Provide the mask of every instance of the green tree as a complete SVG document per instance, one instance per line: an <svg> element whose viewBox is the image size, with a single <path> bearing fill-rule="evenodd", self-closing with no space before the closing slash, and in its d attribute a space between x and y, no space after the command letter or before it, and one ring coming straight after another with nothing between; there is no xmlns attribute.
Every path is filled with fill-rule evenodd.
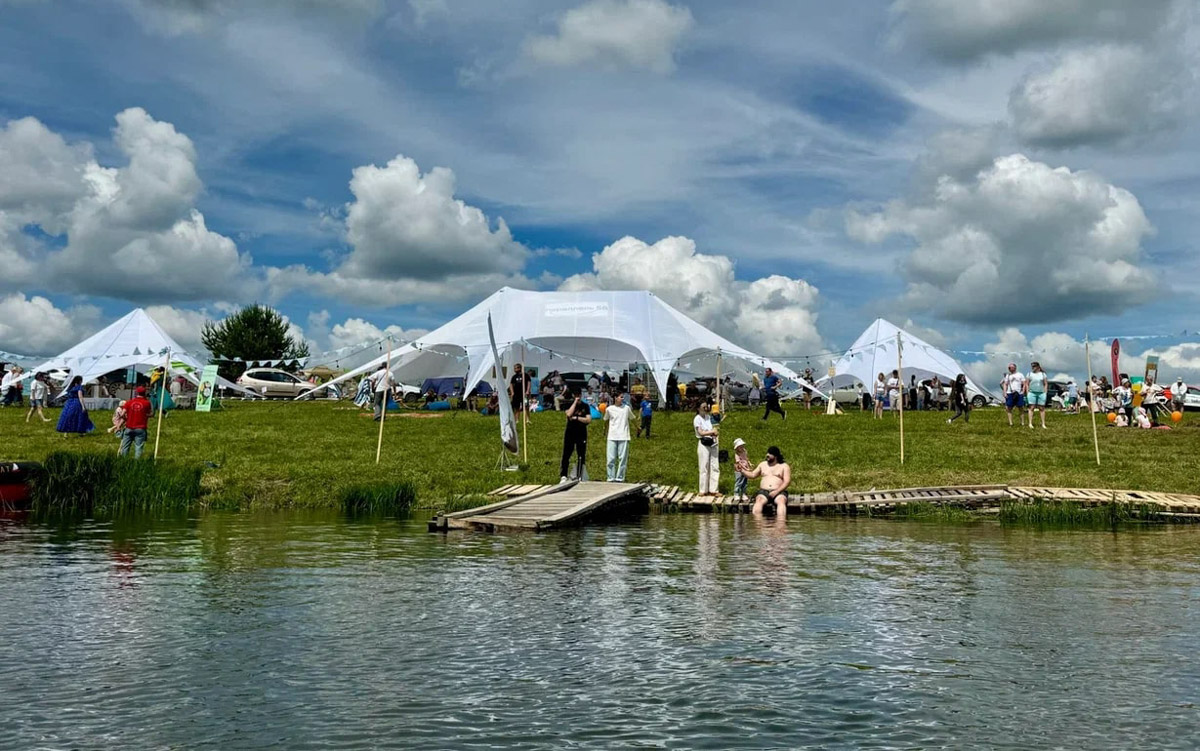
<svg viewBox="0 0 1200 751"><path fill-rule="evenodd" d="M202 342L215 358L226 360L237 358L248 361L259 360L296 359L307 357L310 353L306 343L295 339L289 335L287 322L279 312L265 305L255 304L243 308L218 323L205 323L202 332ZM219 371L222 376L231 380L236 379L248 366L243 362L221 362Z"/></svg>

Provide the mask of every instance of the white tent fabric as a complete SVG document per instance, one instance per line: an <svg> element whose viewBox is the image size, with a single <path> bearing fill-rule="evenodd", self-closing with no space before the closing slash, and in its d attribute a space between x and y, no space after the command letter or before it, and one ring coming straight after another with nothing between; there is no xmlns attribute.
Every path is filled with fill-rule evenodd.
<svg viewBox="0 0 1200 751"><path fill-rule="evenodd" d="M198 373L204 366L177 343L141 308L137 308L107 327L57 356L46 361L26 374L60 369L69 371L72 376L82 376L84 384L90 383L107 373L132 367L143 374L163 365L169 351L171 358L171 371L183 375L194 383L198 383ZM259 396L222 378L218 378L218 385L252 396Z"/></svg>
<svg viewBox="0 0 1200 751"><path fill-rule="evenodd" d="M464 391L469 393L496 365L489 343L487 316L491 315L503 366L521 361L541 371L620 371L636 363L647 365L661 393L665 393L669 372L682 367L693 373L715 374L716 354L721 353L723 374L738 369L749 372L771 367L785 378L806 386L797 374L781 364L763 358L715 334L646 291L537 292L504 287L442 327L391 352L392 370L401 382L418 383L427 378L465 375ZM336 379L334 383L377 369L387 356L382 355Z"/></svg>
<svg viewBox="0 0 1200 751"><path fill-rule="evenodd" d="M835 376L819 379L817 384L832 384L836 387L852 386L859 382L869 390L880 372L888 374L897 367L897 335L902 343L903 376L906 380L914 374L920 382L936 375L943 381L951 381L965 371L954 358L920 338L881 318L876 320L861 334L848 351L834 363ZM989 391L980 387L968 377L968 392L994 397Z"/></svg>

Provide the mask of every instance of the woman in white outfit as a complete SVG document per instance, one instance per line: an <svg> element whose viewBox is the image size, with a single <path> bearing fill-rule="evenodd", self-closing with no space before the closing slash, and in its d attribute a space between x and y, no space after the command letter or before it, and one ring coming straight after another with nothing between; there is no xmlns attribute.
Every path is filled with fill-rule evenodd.
<svg viewBox="0 0 1200 751"><path fill-rule="evenodd" d="M709 407L706 403L701 402L697 408L697 413L693 421L694 429L697 440L697 450L699 474L699 495L718 495L719 469L718 428L712 424Z"/></svg>

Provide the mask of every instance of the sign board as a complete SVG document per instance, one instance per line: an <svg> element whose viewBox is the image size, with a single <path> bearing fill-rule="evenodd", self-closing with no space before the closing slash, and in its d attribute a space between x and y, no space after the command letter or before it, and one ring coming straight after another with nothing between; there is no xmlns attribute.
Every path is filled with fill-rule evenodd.
<svg viewBox="0 0 1200 751"><path fill-rule="evenodd" d="M215 389L215 384L218 372L218 366L210 364L204 367L200 381L194 409L198 412L208 412L211 410Z"/></svg>
<svg viewBox="0 0 1200 751"><path fill-rule="evenodd" d="M1144 379L1148 381L1152 379L1156 384L1158 380L1158 376L1157 372L1159 359L1158 355L1147 355Z"/></svg>

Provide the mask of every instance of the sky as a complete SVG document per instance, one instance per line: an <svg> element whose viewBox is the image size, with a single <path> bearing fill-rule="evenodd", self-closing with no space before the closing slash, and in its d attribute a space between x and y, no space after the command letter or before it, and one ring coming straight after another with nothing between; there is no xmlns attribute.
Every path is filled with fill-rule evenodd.
<svg viewBox="0 0 1200 751"><path fill-rule="evenodd" d="M1138 373L1147 351L1162 356L1162 376L1200 379L1200 258L1193 246L1200 205L1200 133L1195 128L1200 30L1195 2L1176 0L790 0L732 3L715 0L161 0L0 0L0 351L51 355L141 305L185 347L198 348L200 326L252 301L273 304L317 353L391 334L407 338L435 328L503 285L533 289L646 289L743 346L820 370L879 315L954 353L981 383L997 382L1005 361L1039 358L1051 373L1084 374L1083 338L1125 337L1125 367Z"/></svg>

